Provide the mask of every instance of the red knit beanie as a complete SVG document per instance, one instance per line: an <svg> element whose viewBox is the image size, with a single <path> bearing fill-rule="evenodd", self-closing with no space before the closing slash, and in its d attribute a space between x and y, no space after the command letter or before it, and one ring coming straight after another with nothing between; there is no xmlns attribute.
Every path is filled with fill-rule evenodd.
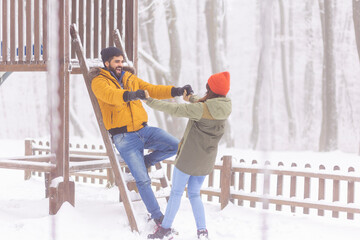
<svg viewBox="0 0 360 240"><path fill-rule="evenodd" d="M221 73L212 74L208 80L208 84L212 92L217 93L215 94L226 96L230 89L230 76L229 72L219 72Z"/></svg>

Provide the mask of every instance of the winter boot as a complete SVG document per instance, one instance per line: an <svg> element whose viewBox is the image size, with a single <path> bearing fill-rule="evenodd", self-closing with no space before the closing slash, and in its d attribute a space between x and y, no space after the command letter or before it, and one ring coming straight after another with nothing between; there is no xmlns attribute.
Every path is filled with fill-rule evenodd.
<svg viewBox="0 0 360 240"><path fill-rule="evenodd" d="M173 239L172 232L171 228L166 229L160 226L161 227L158 227L156 231L155 230L154 234L150 234L148 235L148 239L166 239L170 240Z"/></svg>
<svg viewBox="0 0 360 240"><path fill-rule="evenodd" d="M200 229L202 230L197 230L198 239L206 240L210 238L208 238L208 233L207 229Z"/></svg>

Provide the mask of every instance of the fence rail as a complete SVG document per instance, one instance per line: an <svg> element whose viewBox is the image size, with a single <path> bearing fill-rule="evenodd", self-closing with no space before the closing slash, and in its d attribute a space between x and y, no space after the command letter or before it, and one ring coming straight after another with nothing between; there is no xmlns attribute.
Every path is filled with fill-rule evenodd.
<svg viewBox="0 0 360 240"><path fill-rule="evenodd" d="M206 196L207 200L220 202L223 209L230 201L240 206L259 207L265 209L270 209L307 214L312 213L322 217L326 213L337 219L342 213L348 219L354 219L355 214L360 214L360 197L356 197L355 189L360 187L360 178L354 167L348 167L342 172L340 166L328 167L321 165L313 168L310 164L305 164L303 168L293 163L287 168L282 161L272 165L265 161L265 165L261 165L254 159L250 164L244 161L236 162L229 156L223 156L220 162L216 162L213 172L209 174L200 193ZM100 171L81 172L81 163L86 157L87 161L92 158L97 159L101 156L105 158L106 154L102 145L86 144L72 144L70 148L74 171L75 180L98 184L102 184L111 174ZM27 155L35 155L39 156L49 154L49 143L44 141L27 140ZM168 179L171 180L175 160L165 160L161 162L165 168ZM75 162L80 163L78 167Z"/></svg>

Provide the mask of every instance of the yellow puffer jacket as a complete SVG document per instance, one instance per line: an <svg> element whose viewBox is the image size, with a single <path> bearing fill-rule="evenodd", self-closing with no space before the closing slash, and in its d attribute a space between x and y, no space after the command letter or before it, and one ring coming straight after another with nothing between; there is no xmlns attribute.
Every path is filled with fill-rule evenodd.
<svg viewBox="0 0 360 240"><path fill-rule="evenodd" d="M114 128L126 127L128 132L136 131L144 127L142 125L148 121L148 116L140 100L125 102L123 99L123 95L125 91L137 91L138 89L147 90L152 98L163 99L172 98L171 94L171 90L173 86L153 85L146 82L129 72L125 71L122 80L124 86L123 90L117 80L112 76L108 70L104 69L100 69L99 75L93 78L91 85L93 93L94 93L98 101L102 114L104 125L107 130Z"/></svg>

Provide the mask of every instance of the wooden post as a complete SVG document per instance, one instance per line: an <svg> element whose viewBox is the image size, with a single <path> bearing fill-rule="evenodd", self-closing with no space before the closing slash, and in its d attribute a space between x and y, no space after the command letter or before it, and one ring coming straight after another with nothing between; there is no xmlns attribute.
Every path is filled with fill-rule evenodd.
<svg viewBox="0 0 360 240"><path fill-rule="evenodd" d="M256 192L257 186L257 173L251 173L251 193ZM256 201L251 201L250 203L250 207L255 207L256 205ZM258 161L254 160L252 161L252 165L254 165L258 163L256 162Z"/></svg>
<svg viewBox="0 0 360 240"><path fill-rule="evenodd" d="M213 187L214 185L214 171L212 171L208 176L208 187ZM212 195L208 194L207 199L208 201L212 201L213 199Z"/></svg>
<svg viewBox="0 0 360 240"><path fill-rule="evenodd" d="M223 156L222 158L223 164L220 175L220 180L221 196L220 194L221 209L224 209L227 205L230 199L230 192L232 165L232 157L230 156Z"/></svg>
<svg viewBox="0 0 360 240"><path fill-rule="evenodd" d="M282 196L283 194L283 175L279 174L277 177L277 190L276 195L278 196ZM281 211L282 207L282 205L278 204L276 206L276 210L279 211ZM278 165L278 167L284 166L285 165L281 162L279 162Z"/></svg>
<svg viewBox="0 0 360 240"><path fill-rule="evenodd" d="M295 197L296 195L296 176L291 176L290 185L290 197ZM295 212L295 206L291 206L291 212ZM296 163L292 163L291 167L295 167L297 166Z"/></svg>
<svg viewBox="0 0 360 240"><path fill-rule="evenodd" d="M321 178L319 178L319 186L318 190L319 188L318 195L318 200L324 200L325 196L325 179ZM324 216L324 210L319 209L318 211L318 215L320 216ZM322 165L320 165L319 169L321 170L325 170L325 167Z"/></svg>
<svg viewBox="0 0 360 240"><path fill-rule="evenodd" d="M339 201L340 189L340 181L338 180L333 180L333 202ZM332 213L332 217L337 218L339 217L339 212L337 211L333 211ZM334 171L338 171L340 170L339 166L334 166Z"/></svg>
<svg viewBox="0 0 360 240"><path fill-rule="evenodd" d="M306 199L310 197L310 191L311 187L310 183L311 185L310 179L309 177L305 177L304 180L304 199ZM309 214L309 208L305 208L304 206L303 211L304 214ZM311 168L311 165L306 163L305 168Z"/></svg>
<svg viewBox="0 0 360 240"><path fill-rule="evenodd" d="M354 197L355 193L354 195L355 190L354 185L354 181L349 181L348 183L348 187L347 202L350 203L354 203ZM352 213L348 213L347 215L347 219L354 219L354 214ZM349 167L348 172L351 173L349 172L353 172L356 170L352 167Z"/></svg>
<svg viewBox="0 0 360 240"><path fill-rule="evenodd" d="M245 173L243 172L239 172L239 185L238 189L240 190L244 190L244 185L245 177L244 179ZM238 199L240 200L238 200L238 205L241 206L243 206L243 200ZM246 160L242 159L241 158L240 163L245 163L245 161Z"/></svg>
<svg viewBox="0 0 360 240"><path fill-rule="evenodd" d="M270 163L271 162L267 161L265 163L263 185L263 194L264 198L262 199L263 205L263 209L267 209L269 208L268 195L270 191L270 175L268 171L267 170Z"/></svg>
<svg viewBox="0 0 360 240"><path fill-rule="evenodd" d="M26 139L25 142L25 156L29 156L33 155L32 146L32 140L28 139ZM24 180L29 180L31 177L31 170L25 170L24 173Z"/></svg>
<svg viewBox="0 0 360 240"><path fill-rule="evenodd" d="M53 163L56 164L56 169L50 173L51 185L49 192L49 211L52 215L57 213L63 202L67 201L74 206L74 192L75 187L74 182L69 181L69 99L69 74L68 70L69 62L69 33L68 29L69 23L69 0L59 0L58 15L59 22L58 26L59 34L58 49L59 65L57 76L58 74L58 79L52 79L52 81L58 80L59 86L55 94L59 100L59 104L53 112L55 124L52 129L51 136L52 139L51 146L53 157L51 158ZM60 118L60 123L56 125L57 118ZM55 178L59 178L56 181Z"/></svg>

